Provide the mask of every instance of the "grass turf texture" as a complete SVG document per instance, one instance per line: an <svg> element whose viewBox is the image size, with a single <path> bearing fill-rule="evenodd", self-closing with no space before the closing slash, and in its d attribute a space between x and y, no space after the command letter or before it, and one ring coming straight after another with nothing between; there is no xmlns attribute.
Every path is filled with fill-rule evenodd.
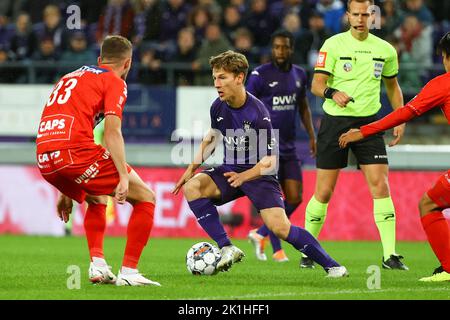
<svg viewBox="0 0 450 320"><path fill-rule="evenodd" d="M450 299L450 283L422 283L417 280L421 277L430 275L438 263L427 243L398 243L397 251L405 256L405 263L410 267L410 271L391 271L381 269L381 288L377 290L368 290L367 285L368 278L372 275L367 273L367 268L371 265L381 266L381 250L379 242L323 242L324 247L335 259L348 268L351 277L342 279L325 279L325 272L319 267L313 270L299 269L299 255L287 242L284 247L290 259L288 263L278 263L271 261L271 248L266 249L269 258L267 262L256 261L251 244L243 240L235 240L234 244L240 247L246 254L243 262L235 265L230 271L213 276L193 276L188 273L185 264L185 254L192 244L208 239L150 239L140 263L140 271L151 279L161 283L163 287L118 287L110 285L92 285L88 280L88 254L86 240L82 237L68 237L62 238L15 236L0 236L0 273L2 277L0 284L0 299L184 299L239 299L243 300L306 299ZM113 266L113 272L117 273L120 265L125 244L125 238L105 238L105 252L108 263ZM81 275L81 288L73 290L67 289L67 280L71 275L66 271L70 265L80 266Z"/></svg>

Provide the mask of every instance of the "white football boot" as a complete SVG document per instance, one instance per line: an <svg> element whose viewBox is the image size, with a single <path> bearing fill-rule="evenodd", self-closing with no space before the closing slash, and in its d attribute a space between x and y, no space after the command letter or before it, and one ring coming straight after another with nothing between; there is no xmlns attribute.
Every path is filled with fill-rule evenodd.
<svg viewBox="0 0 450 320"><path fill-rule="evenodd" d="M97 266L92 262L90 263L89 272L89 278L90 282L94 283L113 284L115 283L117 278L116 277L111 271L111 267L109 266Z"/></svg>
<svg viewBox="0 0 450 320"><path fill-rule="evenodd" d="M221 258L218 263L216 269L219 271L226 271L231 268L232 264L240 262L245 255L242 250L233 245L229 245L222 248L221 249Z"/></svg>
<svg viewBox="0 0 450 320"><path fill-rule="evenodd" d="M331 278L335 278L348 277L349 275L348 271L347 270L344 266L339 266L337 267L333 267L328 269L327 271L328 275L325 277Z"/></svg>
<svg viewBox="0 0 450 320"><path fill-rule="evenodd" d="M254 246L256 258L261 261L267 261L267 257L265 253L264 254L265 241L263 236L259 235L256 231L256 229L254 229L249 232L248 237L249 240L252 244Z"/></svg>
<svg viewBox="0 0 450 320"><path fill-rule="evenodd" d="M145 285L161 286L161 284L159 283L146 278L140 273L137 270L136 273L130 274L123 274L119 271L116 283L117 286L147 286Z"/></svg>

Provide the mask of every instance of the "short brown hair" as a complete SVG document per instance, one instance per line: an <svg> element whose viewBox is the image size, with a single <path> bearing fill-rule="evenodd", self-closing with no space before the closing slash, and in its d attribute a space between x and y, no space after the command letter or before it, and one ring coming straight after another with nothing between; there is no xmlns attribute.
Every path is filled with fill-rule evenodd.
<svg viewBox="0 0 450 320"><path fill-rule="evenodd" d="M347 5L347 11L349 7L351 3L351 2L356 1L354 2L363 3L368 2L371 4L369 5L374 5L374 0L348 0Z"/></svg>
<svg viewBox="0 0 450 320"><path fill-rule="evenodd" d="M117 35L110 35L105 38L101 46L100 56L102 60L121 60L127 57L128 53L132 50L132 45L130 41L124 37Z"/></svg>
<svg viewBox="0 0 450 320"><path fill-rule="evenodd" d="M209 61L210 65L212 69L222 69L227 72L231 72L236 76L240 74L240 73L244 73L244 81L247 76L249 65L247 58L242 54L229 50L227 51L222 53L216 56L211 57Z"/></svg>

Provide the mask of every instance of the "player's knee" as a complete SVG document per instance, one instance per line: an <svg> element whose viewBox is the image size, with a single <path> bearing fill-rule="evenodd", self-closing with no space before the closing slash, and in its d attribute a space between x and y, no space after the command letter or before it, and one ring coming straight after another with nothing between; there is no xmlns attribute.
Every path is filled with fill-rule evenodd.
<svg viewBox="0 0 450 320"><path fill-rule="evenodd" d="M419 202L419 209L420 217L422 217L426 215L432 211L437 207L434 203L428 196L425 192L421 198Z"/></svg>
<svg viewBox="0 0 450 320"><path fill-rule="evenodd" d="M184 184L183 189L184 194L187 200L190 201L194 200L200 197L200 181L199 181L196 179L192 179L190 180Z"/></svg>
<svg viewBox="0 0 450 320"><path fill-rule="evenodd" d="M108 196L95 196L87 195L85 201L89 204L95 205L98 204L107 205L108 201Z"/></svg>
<svg viewBox="0 0 450 320"><path fill-rule="evenodd" d="M372 182L370 187L371 187L372 194L374 198L380 198L389 197L390 195L389 187L387 179L385 177L381 177L375 181Z"/></svg>
<svg viewBox="0 0 450 320"><path fill-rule="evenodd" d="M331 188L326 188L316 191L314 195L317 201L318 201L321 203L328 203L330 200L333 193L333 189Z"/></svg>
<svg viewBox="0 0 450 320"><path fill-rule="evenodd" d="M278 222L273 224L271 230L278 238L283 239L283 240L287 238L289 233L290 227L290 223Z"/></svg>

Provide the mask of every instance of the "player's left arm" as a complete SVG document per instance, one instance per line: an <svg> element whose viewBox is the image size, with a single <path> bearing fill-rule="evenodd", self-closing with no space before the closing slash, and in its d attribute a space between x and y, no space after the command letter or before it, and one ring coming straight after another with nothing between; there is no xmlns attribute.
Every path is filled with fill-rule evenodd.
<svg viewBox="0 0 450 320"><path fill-rule="evenodd" d="M404 104L403 95L397 77L383 77L383 81L385 85L387 93L388 98L394 111L403 106ZM404 134L405 129L405 125L404 123L395 127L393 132L394 138L389 144L390 148L391 147L399 143Z"/></svg>
<svg viewBox="0 0 450 320"><path fill-rule="evenodd" d="M299 99L299 110L300 118L302 122L309 137L309 139L310 153L312 157L315 157L317 149L316 146L316 140L312 119L312 115L310 107L306 96L304 96Z"/></svg>

